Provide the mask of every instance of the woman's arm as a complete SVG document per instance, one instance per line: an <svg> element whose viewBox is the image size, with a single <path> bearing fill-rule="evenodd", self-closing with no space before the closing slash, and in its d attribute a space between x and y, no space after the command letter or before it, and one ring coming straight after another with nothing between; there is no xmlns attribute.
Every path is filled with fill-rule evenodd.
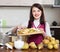
<svg viewBox="0 0 60 52"><path fill-rule="evenodd" d="M50 27L47 21L45 25L46 35L49 36L53 36L51 34Z"/></svg>
<svg viewBox="0 0 60 52"><path fill-rule="evenodd" d="M18 27L18 26L14 27L12 30L12 34L16 34Z"/></svg>
<svg viewBox="0 0 60 52"><path fill-rule="evenodd" d="M26 21L25 23L23 23L19 25L18 25L12 29L12 34L16 34L17 30L18 29L22 29L27 28L28 24Z"/></svg>

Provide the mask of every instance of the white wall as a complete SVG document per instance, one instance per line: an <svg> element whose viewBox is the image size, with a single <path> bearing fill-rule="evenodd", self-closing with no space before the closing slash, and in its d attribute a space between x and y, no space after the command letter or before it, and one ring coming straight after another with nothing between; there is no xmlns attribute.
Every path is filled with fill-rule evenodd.
<svg viewBox="0 0 60 52"><path fill-rule="evenodd" d="M51 25L53 21L55 21L59 24L57 25L60 25L60 8L44 8L45 15L46 21L48 21L50 25Z"/></svg>
<svg viewBox="0 0 60 52"><path fill-rule="evenodd" d="M30 7L0 7L0 19L5 19L7 23L7 26L15 26L22 23L29 20L26 20L30 18L29 17ZM44 7L44 11L46 19L46 21L48 21L50 25L52 25L50 24L54 21L58 21L56 22L60 23L60 19L59 21L60 17L60 8L49 8L51 7L47 8L49 7Z"/></svg>
<svg viewBox="0 0 60 52"><path fill-rule="evenodd" d="M7 26L14 26L22 23L28 20L29 16L29 10L31 9L24 7L1 7L0 10L0 19L5 19L7 22Z"/></svg>

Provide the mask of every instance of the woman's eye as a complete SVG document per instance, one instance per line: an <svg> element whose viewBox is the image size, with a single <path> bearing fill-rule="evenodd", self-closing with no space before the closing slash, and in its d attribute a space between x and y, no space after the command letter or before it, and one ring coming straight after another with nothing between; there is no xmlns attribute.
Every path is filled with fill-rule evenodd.
<svg viewBox="0 0 60 52"><path fill-rule="evenodd" d="M40 10L32 10L32 12L40 12Z"/></svg>
<svg viewBox="0 0 60 52"><path fill-rule="evenodd" d="M40 10L37 11L40 12Z"/></svg>
<svg viewBox="0 0 60 52"><path fill-rule="evenodd" d="M35 12L35 10L31 11L34 12Z"/></svg>

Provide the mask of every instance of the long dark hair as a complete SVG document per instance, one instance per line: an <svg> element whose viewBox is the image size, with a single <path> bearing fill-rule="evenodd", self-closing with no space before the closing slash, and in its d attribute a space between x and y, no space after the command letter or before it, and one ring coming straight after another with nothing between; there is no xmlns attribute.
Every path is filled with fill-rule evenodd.
<svg viewBox="0 0 60 52"><path fill-rule="evenodd" d="M31 6L30 15L30 19L28 24L28 28L31 28L32 26L32 24L34 20L34 18L32 14L32 8L35 7L36 7L42 11L42 14L40 18L40 24L45 24L45 20L44 13L43 9L41 5L37 3L36 3Z"/></svg>

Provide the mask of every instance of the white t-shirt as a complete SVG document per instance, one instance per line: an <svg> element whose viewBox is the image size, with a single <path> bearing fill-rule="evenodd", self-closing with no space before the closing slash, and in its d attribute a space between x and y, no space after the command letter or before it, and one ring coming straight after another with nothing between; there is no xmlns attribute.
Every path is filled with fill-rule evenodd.
<svg viewBox="0 0 60 52"><path fill-rule="evenodd" d="M46 25L45 28L47 37L48 36L53 36L51 34L50 27L47 21L45 25Z"/></svg>
<svg viewBox="0 0 60 52"><path fill-rule="evenodd" d="M47 36L51 36L50 26L49 25L47 21L45 25L47 26L45 26L46 34ZM39 24L39 20L34 20L34 25L37 27ZM26 23L22 23L22 27L23 26L27 27L28 26L28 22L24 22Z"/></svg>

